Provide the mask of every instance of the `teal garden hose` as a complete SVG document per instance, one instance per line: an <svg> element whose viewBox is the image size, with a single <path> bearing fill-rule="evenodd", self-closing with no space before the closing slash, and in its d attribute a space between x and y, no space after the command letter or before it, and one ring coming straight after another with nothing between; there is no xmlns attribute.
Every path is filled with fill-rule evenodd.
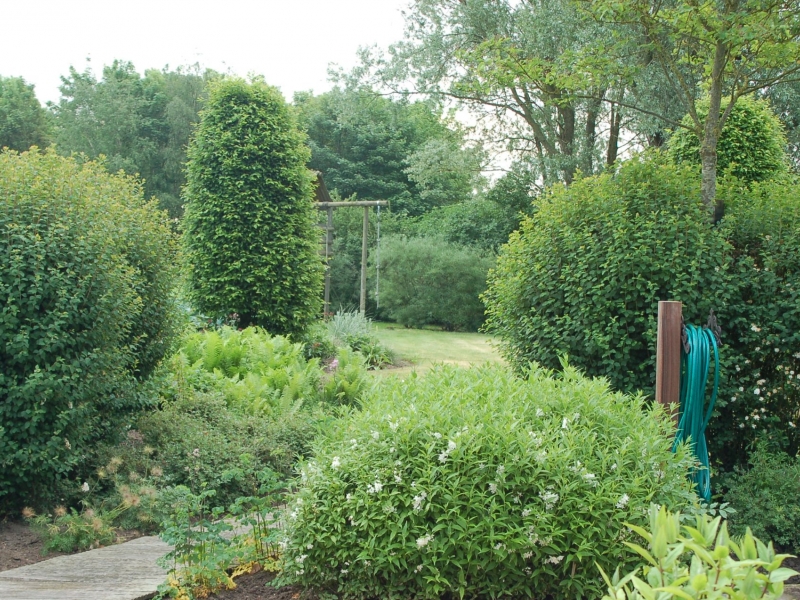
<svg viewBox="0 0 800 600"><path fill-rule="evenodd" d="M718 343L715 335L710 329L687 325L686 330L688 345L681 351L681 379L679 420L673 450L682 442L691 443L696 460L699 464L699 468L694 469L690 479L695 483L697 494L708 503L711 499L709 460L705 431L712 414L718 391L720 373ZM706 405L706 391L712 348L715 362L713 391L709 402Z"/></svg>

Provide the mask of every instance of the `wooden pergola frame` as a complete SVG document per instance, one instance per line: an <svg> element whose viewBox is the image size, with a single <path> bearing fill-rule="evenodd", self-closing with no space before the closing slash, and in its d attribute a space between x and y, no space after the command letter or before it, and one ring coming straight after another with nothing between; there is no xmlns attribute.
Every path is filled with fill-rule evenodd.
<svg viewBox="0 0 800 600"><path fill-rule="evenodd" d="M331 283L329 262L332 257L333 239L333 210L337 208L356 207L364 207L362 238L362 246L360 296L359 310L362 315L366 312L366 290L368 247L369 217L369 208L374 207L388 206L390 202L383 200L348 201L333 202L325 185L321 174L317 172L315 196L316 194L316 208L321 211L326 211L327 217L326 223L323 227L325 233L322 244L325 248L319 253L324 257L325 267L324 316L330 315L330 291Z"/></svg>

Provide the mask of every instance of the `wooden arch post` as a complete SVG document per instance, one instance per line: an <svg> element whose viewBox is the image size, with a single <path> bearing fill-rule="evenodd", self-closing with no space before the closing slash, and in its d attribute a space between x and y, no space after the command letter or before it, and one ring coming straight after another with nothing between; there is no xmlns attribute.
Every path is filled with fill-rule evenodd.
<svg viewBox="0 0 800 600"><path fill-rule="evenodd" d="M657 341L656 390L655 397L657 402L665 406L669 413L671 404L679 405L680 399L680 379L682 331L682 303L675 301L658 301L658 326ZM677 420L678 412L672 412L673 419Z"/></svg>

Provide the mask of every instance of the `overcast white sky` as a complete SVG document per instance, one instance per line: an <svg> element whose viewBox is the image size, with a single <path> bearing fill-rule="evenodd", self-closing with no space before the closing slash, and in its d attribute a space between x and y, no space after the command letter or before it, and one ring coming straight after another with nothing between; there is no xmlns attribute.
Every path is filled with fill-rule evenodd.
<svg viewBox="0 0 800 600"><path fill-rule="evenodd" d="M402 10L410 0L228 0L221 2L196 0L0 0L0 20L3 32L0 42L0 76L21 76L34 85L39 101L58 101L60 76L67 74L70 64L82 72L89 57L96 75L115 58L131 61L141 73L148 68L172 67L199 62L202 66L243 75L250 73L263 74L269 84L279 86L289 101L295 91L312 89L316 94L328 90L327 69L330 62L347 68L355 66L357 47L375 44L384 47L401 39L403 28Z"/></svg>

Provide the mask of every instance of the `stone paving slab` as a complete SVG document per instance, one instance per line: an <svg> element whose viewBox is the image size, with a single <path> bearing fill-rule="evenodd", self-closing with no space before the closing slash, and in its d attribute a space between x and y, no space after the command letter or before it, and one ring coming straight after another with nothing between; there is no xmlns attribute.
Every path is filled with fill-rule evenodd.
<svg viewBox="0 0 800 600"><path fill-rule="evenodd" d="M0 600L141 600L152 597L161 583L166 580L166 571L157 565L157 559L170 551L170 546L154 536L148 536L120 544L76 554L61 556L30 565L0 572Z"/></svg>

